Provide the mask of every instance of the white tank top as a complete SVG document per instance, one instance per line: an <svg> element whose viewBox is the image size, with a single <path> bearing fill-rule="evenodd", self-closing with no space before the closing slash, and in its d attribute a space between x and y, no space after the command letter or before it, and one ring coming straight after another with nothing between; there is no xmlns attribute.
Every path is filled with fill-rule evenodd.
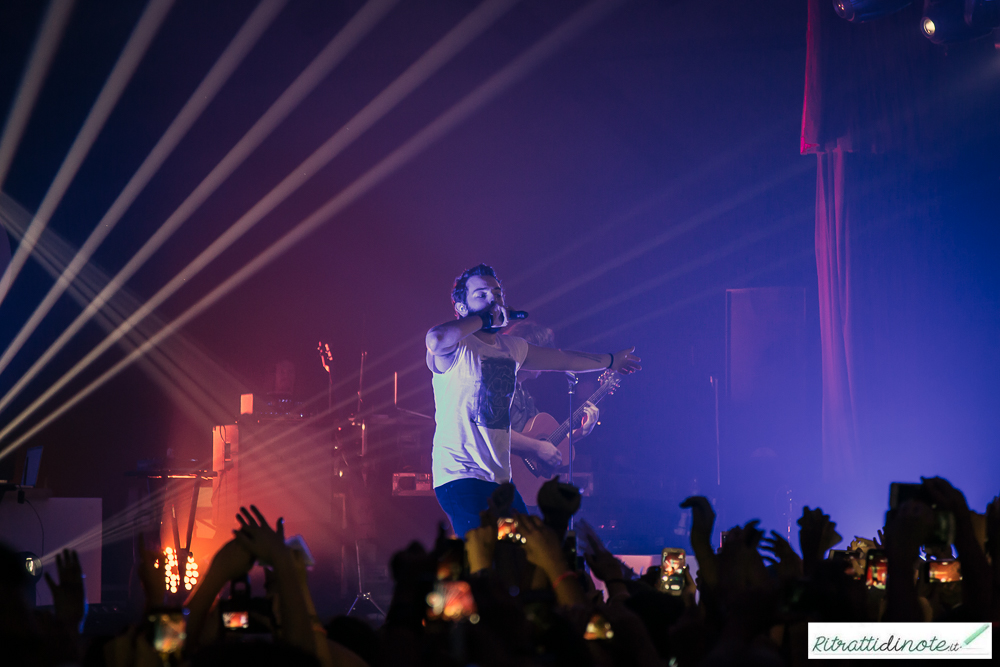
<svg viewBox="0 0 1000 667"><path fill-rule="evenodd" d="M473 334L460 341L451 367L443 373L434 373L432 383L435 401L435 416L436 428L433 441L432 460L433 484L435 488L457 479L479 479L499 484L511 479L510 456L510 407L516 384L516 375L527 355L528 345L523 339L507 335L497 335L495 345L488 345Z"/></svg>

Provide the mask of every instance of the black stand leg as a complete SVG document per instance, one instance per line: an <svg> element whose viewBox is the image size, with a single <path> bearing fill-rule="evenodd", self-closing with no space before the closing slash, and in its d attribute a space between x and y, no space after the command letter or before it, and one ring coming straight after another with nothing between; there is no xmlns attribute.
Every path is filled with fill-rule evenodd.
<svg viewBox="0 0 1000 667"><path fill-rule="evenodd" d="M358 592L354 601L345 615L349 616L361 600L365 600L379 612L384 618L386 614L373 599L371 593L363 590L362 572L361 567L359 541L355 540L356 553L357 559L358 581Z"/></svg>

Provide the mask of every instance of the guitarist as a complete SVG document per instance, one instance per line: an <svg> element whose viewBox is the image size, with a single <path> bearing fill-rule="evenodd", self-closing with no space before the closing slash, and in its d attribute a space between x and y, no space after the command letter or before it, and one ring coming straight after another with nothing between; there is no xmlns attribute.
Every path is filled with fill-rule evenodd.
<svg viewBox="0 0 1000 667"><path fill-rule="evenodd" d="M451 292L456 319L431 328L426 335L426 362L433 375L432 384L435 400L435 431L432 453L432 467L435 495L459 536L480 525L479 513L488 508L488 499L499 484L510 481L510 408L518 371L562 371L585 372L609 369L627 374L640 370L639 361L630 347L614 353L594 354L534 346L515 336L497 336L499 332L512 323L495 270L481 263L457 276ZM512 508L526 514L524 501L516 491Z"/></svg>
<svg viewBox="0 0 1000 667"><path fill-rule="evenodd" d="M523 385L526 380L538 379L540 371L520 370L517 374L517 386L515 390L511 407L511 450L514 455L532 455L550 466L558 467L563 464L561 453L554 443L526 436L522 433L529 421L539 413L532 396ZM554 336L551 329L529 321L519 321L509 327L503 334L516 336L535 346L550 348L554 347ZM574 431L574 441L589 435L596 427L599 417L599 409L588 401L584 406L584 416L579 428ZM535 500L529 497L528 502Z"/></svg>

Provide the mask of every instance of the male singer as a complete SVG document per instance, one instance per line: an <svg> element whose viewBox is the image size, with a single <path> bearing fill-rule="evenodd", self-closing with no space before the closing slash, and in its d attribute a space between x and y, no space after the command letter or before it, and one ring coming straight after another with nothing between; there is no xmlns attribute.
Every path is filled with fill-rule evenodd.
<svg viewBox="0 0 1000 667"><path fill-rule="evenodd" d="M525 315L507 309L501 284L491 266L481 264L464 272L455 279L452 296L456 319L431 328L426 335L426 362L433 374L436 428L433 442L432 459L433 482L437 499L450 520L455 534L461 537L480 524L479 513L488 508L488 499L498 485L510 480L510 408L519 370L588 372L609 369L628 374L642 369L632 347L613 353L595 354L534 346L515 336L499 336L498 332L512 323L512 317ZM513 506L518 512L527 513L523 500L517 492Z"/></svg>

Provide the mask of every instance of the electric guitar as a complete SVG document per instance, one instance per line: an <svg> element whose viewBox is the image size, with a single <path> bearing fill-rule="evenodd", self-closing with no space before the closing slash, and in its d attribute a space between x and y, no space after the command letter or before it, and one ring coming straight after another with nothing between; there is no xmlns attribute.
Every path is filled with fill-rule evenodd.
<svg viewBox="0 0 1000 667"><path fill-rule="evenodd" d="M584 406L582 405L574 411L572 418L559 424L549 413L539 413L529 420L521 433L527 437L544 440L556 445L562 456L562 461L567 464L571 455L575 456L575 452L570 452L568 433L572 424L579 423L584 413ZM529 502L534 501L541 486L555 476L559 469L531 456L523 456L515 454L511 456L512 480L520 493ZM620 376L612 371L605 371L600 377L600 386L588 400L595 405L607 396L613 394L620 385Z"/></svg>

